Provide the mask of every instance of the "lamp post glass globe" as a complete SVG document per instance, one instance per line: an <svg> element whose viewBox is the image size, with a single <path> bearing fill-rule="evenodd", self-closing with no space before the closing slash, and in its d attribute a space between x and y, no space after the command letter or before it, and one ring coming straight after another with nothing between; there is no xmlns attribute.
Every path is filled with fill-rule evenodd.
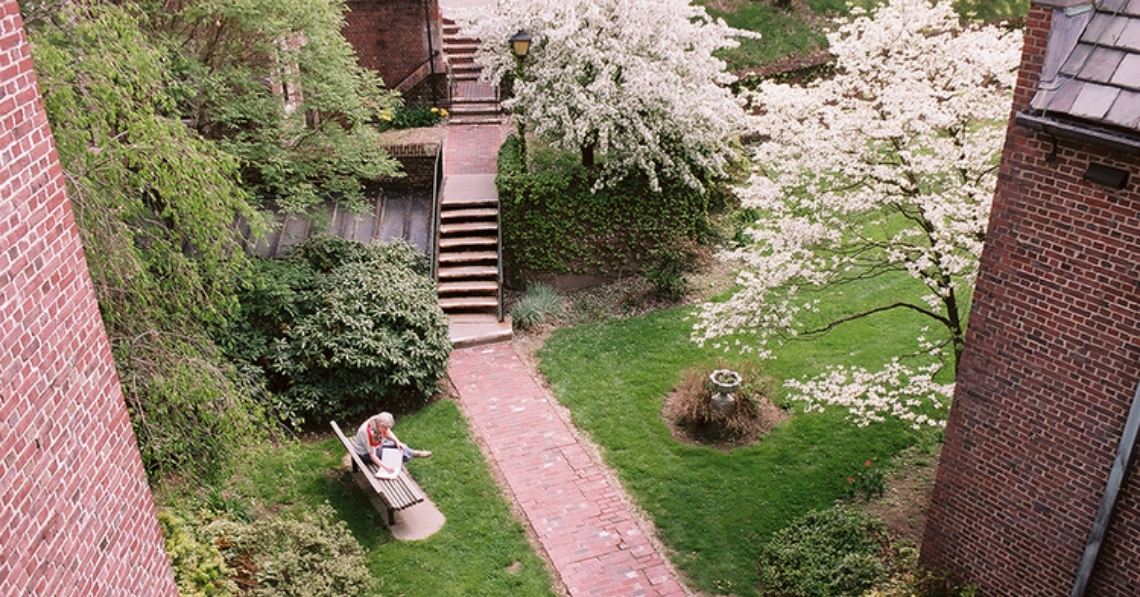
<svg viewBox="0 0 1140 597"><path fill-rule="evenodd" d="M521 29L508 40L512 51L516 57L521 59L527 56L531 44L532 38L525 30Z"/></svg>

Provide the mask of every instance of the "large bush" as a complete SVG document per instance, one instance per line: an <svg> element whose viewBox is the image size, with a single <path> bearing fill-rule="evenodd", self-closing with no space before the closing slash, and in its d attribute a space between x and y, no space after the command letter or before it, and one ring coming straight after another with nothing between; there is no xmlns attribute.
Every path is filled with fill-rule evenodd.
<svg viewBox="0 0 1140 597"><path fill-rule="evenodd" d="M332 238L318 238L302 244L288 262L263 262L260 275L242 297L244 319L227 340L234 358L263 368L278 409L292 421L355 418L366 412L404 409L420 405L435 392L437 381L444 376L451 348L447 320L438 303L435 285L427 275L427 259L409 244L369 245Z"/></svg>
<svg viewBox="0 0 1140 597"><path fill-rule="evenodd" d="M858 510L837 507L826 510L811 511L774 535L761 551L759 566L762 594L781 597L858 597L885 578L888 569L880 558L888 547L887 532L883 523Z"/></svg>

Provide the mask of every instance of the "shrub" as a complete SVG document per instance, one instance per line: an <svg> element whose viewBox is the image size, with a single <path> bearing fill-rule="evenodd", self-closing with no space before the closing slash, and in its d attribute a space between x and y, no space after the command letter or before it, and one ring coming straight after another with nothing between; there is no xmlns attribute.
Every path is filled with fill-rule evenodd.
<svg viewBox="0 0 1140 597"><path fill-rule="evenodd" d="M544 156L545 163L530 171L525 167L521 147L513 135L501 146L496 184L499 190L505 265L512 271L546 271L558 273L600 274L615 276L636 273L641 257L658 248L674 245L680 239L700 243L706 240L709 233L708 212L710 199L717 193L699 193L680 182L661 180L661 192L653 192L647 181L634 176L600 189L595 188L597 173L576 164L569 165Z"/></svg>
<svg viewBox="0 0 1140 597"><path fill-rule="evenodd" d="M208 534L203 532L196 520L190 520L180 517L169 510L164 509L159 511L157 516L165 542L165 548L170 559L178 591L181 597L226 597L236 594L236 585L229 580L231 572L222 555Z"/></svg>
<svg viewBox="0 0 1140 597"><path fill-rule="evenodd" d="M975 597L977 589L975 585L958 586L946 573L918 566L918 550L910 546L900 546L891 551L892 567L891 576L872 590L863 595L863 597Z"/></svg>
<svg viewBox="0 0 1140 597"><path fill-rule="evenodd" d="M526 292L512 307L510 313L513 322L522 329L529 329L544 323L547 319L559 316L563 309L562 300L553 287L540 283L529 284Z"/></svg>
<svg viewBox="0 0 1140 597"><path fill-rule="evenodd" d="M664 244L648 251L646 262L642 268L642 275L651 283L658 298L669 301L680 301L686 294L689 288L685 275L695 271L702 254L700 245L683 237L679 237L669 244Z"/></svg>
<svg viewBox="0 0 1140 597"><path fill-rule="evenodd" d="M812 511L797 519L789 526L773 535L770 541L762 548L758 564L763 594L784 597L858 597L885 578L887 569L879 557L888 547L886 527L883 523L858 510L842 507L836 507L826 510Z"/></svg>
<svg viewBox="0 0 1140 597"><path fill-rule="evenodd" d="M436 107L400 107L396 109L381 113L381 118L390 124L393 128L400 129L426 127L434 126L443 120L447 115L447 111Z"/></svg>
<svg viewBox="0 0 1140 597"><path fill-rule="evenodd" d="M368 245L340 239L318 238L303 243L286 263L263 262L259 276L242 295L243 320L231 329L226 343L233 358L261 367L267 373L274 404L282 416L298 424L307 419L355 418L367 411L403 409L423 404L435 391L437 382L445 374L450 348L447 319L439 305L434 283L427 275L427 258L406 241L383 245Z"/></svg>
<svg viewBox="0 0 1140 597"><path fill-rule="evenodd" d="M363 550L344 522L334 520L333 509L326 503L311 511L278 514L256 520L249 524L220 519L206 528L214 534L229 567L234 571L235 579L244 587L250 587L246 594L262 597L340 597L346 595L376 595L379 589L378 582L365 566Z"/></svg>

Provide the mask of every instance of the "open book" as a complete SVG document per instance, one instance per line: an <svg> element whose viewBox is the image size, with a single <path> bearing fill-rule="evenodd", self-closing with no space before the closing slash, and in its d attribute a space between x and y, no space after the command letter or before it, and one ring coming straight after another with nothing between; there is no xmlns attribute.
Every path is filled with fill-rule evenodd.
<svg viewBox="0 0 1140 597"><path fill-rule="evenodd" d="M403 462L403 455L402 450L394 447L389 447L381 450L381 458L384 465L390 468L391 472L378 468L374 474L375 477L383 479L392 479L396 477L402 468Z"/></svg>

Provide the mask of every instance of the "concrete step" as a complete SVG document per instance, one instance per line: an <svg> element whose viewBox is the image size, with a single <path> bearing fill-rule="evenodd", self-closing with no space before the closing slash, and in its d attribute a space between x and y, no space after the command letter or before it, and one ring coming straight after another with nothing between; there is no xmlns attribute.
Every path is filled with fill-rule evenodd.
<svg viewBox="0 0 1140 597"><path fill-rule="evenodd" d="M453 102L450 113L459 116L464 116L486 114L499 114L501 110L498 103L491 101L469 101L465 102Z"/></svg>
<svg viewBox="0 0 1140 597"><path fill-rule="evenodd" d="M497 310L498 306L498 298L494 296L485 297L481 296L466 296L462 297L444 297L440 299L440 304L445 312L455 310Z"/></svg>
<svg viewBox="0 0 1140 597"><path fill-rule="evenodd" d="M464 89L464 91L482 92L482 94L476 94L452 97L452 106L465 105L497 104L497 98L493 95L494 89L488 82L483 89Z"/></svg>
<svg viewBox="0 0 1140 597"><path fill-rule="evenodd" d="M441 236L464 235L471 233L475 233L493 231L497 234L498 226L496 222L465 222L461 223L449 223L441 224L440 229Z"/></svg>
<svg viewBox="0 0 1140 597"><path fill-rule="evenodd" d="M497 263L498 255L496 251L448 251L439 253L439 264L444 265L475 263L484 262Z"/></svg>
<svg viewBox="0 0 1140 597"><path fill-rule="evenodd" d="M475 51L479 50L479 42L474 40L450 40L443 37L443 52L454 63L456 58L464 58L470 61L475 58Z"/></svg>
<svg viewBox="0 0 1140 597"><path fill-rule="evenodd" d="M488 125L501 126L503 122L504 116L500 115L493 116L487 115L482 116L465 116L454 118L449 118L447 123L454 125Z"/></svg>
<svg viewBox="0 0 1140 597"><path fill-rule="evenodd" d="M457 237L441 238L439 242L439 247L441 251L463 247L492 247L497 246L498 242L497 236L486 235L488 236L477 236Z"/></svg>
<svg viewBox="0 0 1140 597"><path fill-rule="evenodd" d="M511 318L507 316L504 321L498 321L497 313L449 313L449 333L453 348L457 349L509 341L513 338Z"/></svg>
<svg viewBox="0 0 1140 597"><path fill-rule="evenodd" d="M474 62L469 63L452 64L451 67L454 76L459 77L463 75L469 76L474 74L477 78L482 71L482 67Z"/></svg>
<svg viewBox="0 0 1140 597"><path fill-rule="evenodd" d="M498 277L498 266L479 265L477 266L452 266L440 267L437 271L437 275L441 282L445 280L451 281L455 280L492 279L497 281Z"/></svg>
<svg viewBox="0 0 1140 597"><path fill-rule="evenodd" d="M489 219L496 220L498 216L498 209L493 208L469 208L447 209L442 209L440 215L442 220L451 220L462 219L466 220L485 219Z"/></svg>
<svg viewBox="0 0 1140 597"><path fill-rule="evenodd" d="M488 294L497 295L499 290L498 283L494 281L445 281L438 284L438 292L440 295L449 294L478 294L483 295Z"/></svg>

